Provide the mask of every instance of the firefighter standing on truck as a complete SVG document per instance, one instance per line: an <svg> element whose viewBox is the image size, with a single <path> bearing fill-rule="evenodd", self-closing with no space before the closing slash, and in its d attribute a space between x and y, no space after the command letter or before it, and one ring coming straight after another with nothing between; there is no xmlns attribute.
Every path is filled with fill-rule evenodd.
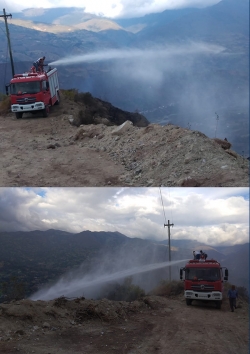
<svg viewBox="0 0 250 354"><path fill-rule="evenodd" d="M45 59L45 56L41 57L36 61L34 62L33 63L34 68L35 66L36 72L43 72L43 67Z"/></svg>

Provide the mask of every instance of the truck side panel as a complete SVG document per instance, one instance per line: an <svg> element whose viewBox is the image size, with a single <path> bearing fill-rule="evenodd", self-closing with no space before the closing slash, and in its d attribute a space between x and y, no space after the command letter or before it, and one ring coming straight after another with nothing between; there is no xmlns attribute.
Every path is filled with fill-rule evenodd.
<svg viewBox="0 0 250 354"><path fill-rule="evenodd" d="M48 72L48 77L49 85L51 96L51 105L54 105L58 98L57 97L57 93L59 89L59 85L57 73L56 69L54 69L50 72Z"/></svg>

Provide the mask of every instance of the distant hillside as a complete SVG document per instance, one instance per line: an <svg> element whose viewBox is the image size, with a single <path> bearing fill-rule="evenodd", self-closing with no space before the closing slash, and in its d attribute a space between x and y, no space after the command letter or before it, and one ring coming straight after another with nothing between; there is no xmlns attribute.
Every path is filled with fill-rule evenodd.
<svg viewBox="0 0 250 354"><path fill-rule="evenodd" d="M157 40L161 39L174 41L182 39L191 40L197 40L210 41L234 45L239 45L241 41L247 41L249 34L248 30L249 18L249 4L248 0L223 0L212 6L201 9L195 9L192 11L183 12L182 16L176 16L175 20L171 21L157 21L151 26L146 27L138 34L141 40ZM165 16L168 16L168 11L164 11Z"/></svg>
<svg viewBox="0 0 250 354"><path fill-rule="evenodd" d="M73 234L58 230L39 231L0 233L0 284L9 280L14 276L26 286L26 295L36 291L40 286L53 282L60 276L70 271L74 271L84 275L90 271L107 274L139 266L168 261L168 249L165 241L158 244L152 241L135 238L129 238L117 232L97 232L85 231L77 234ZM230 282L234 282L239 286L246 286L249 272L246 266L249 258L248 252L244 252L244 258L241 257L242 252L237 252L237 245L232 247L236 250L231 256L225 256L217 252L215 248L206 249L206 245L202 245L203 249L207 251L209 257L215 256L219 261L224 257L222 265L228 267L230 276ZM134 281L148 291L157 285L161 280L168 279L168 268L149 272L144 274L134 275ZM180 240L171 242L179 246L172 249L172 261L192 258L192 252L189 245L194 246L193 241ZM179 268L186 263L181 263L172 267L172 278L179 279Z"/></svg>
<svg viewBox="0 0 250 354"><path fill-rule="evenodd" d="M33 21L25 19L14 19L12 20L12 24L17 26L43 32L50 33L58 34L63 33L69 33L80 30L86 30L94 32L97 32L109 30L124 30L119 25L112 21L107 19L99 18L95 18L84 21L85 22L74 23L70 25L65 25L64 21L56 23L47 23Z"/></svg>

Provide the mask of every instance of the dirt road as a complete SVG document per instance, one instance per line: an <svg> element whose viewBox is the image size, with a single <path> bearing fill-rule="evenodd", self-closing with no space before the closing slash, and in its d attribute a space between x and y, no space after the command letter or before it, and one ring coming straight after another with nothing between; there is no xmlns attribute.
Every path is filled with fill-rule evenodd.
<svg viewBox="0 0 250 354"><path fill-rule="evenodd" d="M192 306L187 306L182 295L171 298L148 296L142 301L127 303L119 301L115 302L104 299L99 301L89 300L73 300L59 306L56 306L54 301L46 302L41 301L35 302L24 300L7 305L3 304L0 307L0 354L10 354L18 352L22 354L72 354L93 354L100 353L135 354L156 353L163 354L170 353L177 354L190 353L245 354L249 353L249 328L248 305L243 300L238 302L239 306L234 313L230 312L227 301L223 302L221 310L216 309L214 305L193 302Z"/></svg>
<svg viewBox="0 0 250 354"><path fill-rule="evenodd" d="M199 132L181 128L173 125L162 126L155 124L151 124L147 127L141 128L130 125L127 130L116 133L117 127L100 124L83 126L78 128L69 122L77 113L77 105L64 101L58 107L52 107L49 118L43 118L38 115L24 115L22 119L16 119L12 113L0 117L0 186L59 186L63 187L90 186L235 186L248 186L249 182L248 167L248 160L230 150L225 150L213 140Z"/></svg>

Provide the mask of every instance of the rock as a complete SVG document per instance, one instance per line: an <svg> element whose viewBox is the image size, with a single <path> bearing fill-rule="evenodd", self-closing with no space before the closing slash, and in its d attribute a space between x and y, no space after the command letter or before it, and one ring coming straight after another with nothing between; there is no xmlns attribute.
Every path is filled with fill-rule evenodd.
<svg viewBox="0 0 250 354"><path fill-rule="evenodd" d="M48 322L44 322L42 326L44 328L50 328L50 324Z"/></svg>
<svg viewBox="0 0 250 354"><path fill-rule="evenodd" d="M133 127L133 123L132 122L127 120L128 121L126 121L121 125L117 127L117 128L113 130L111 134L114 135L121 135L128 131L131 127L132 125Z"/></svg>
<svg viewBox="0 0 250 354"><path fill-rule="evenodd" d="M109 126L113 125L107 118L103 118L103 117L96 116L95 118L94 116L94 123L97 124L103 124L107 126Z"/></svg>
<svg viewBox="0 0 250 354"><path fill-rule="evenodd" d="M74 119L72 115L71 116L70 115L68 119L71 125L74 125Z"/></svg>
<svg viewBox="0 0 250 354"><path fill-rule="evenodd" d="M56 148L55 144L49 144L47 147L47 149L55 149Z"/></svg>

